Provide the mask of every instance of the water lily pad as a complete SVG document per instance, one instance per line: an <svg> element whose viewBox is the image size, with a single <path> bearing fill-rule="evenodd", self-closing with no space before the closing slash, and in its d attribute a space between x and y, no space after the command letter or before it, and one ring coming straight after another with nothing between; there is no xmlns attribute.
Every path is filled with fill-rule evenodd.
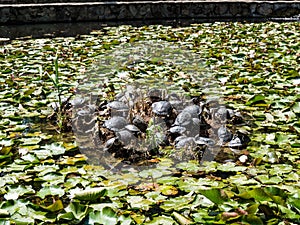
<svg viewBox="0 0 300 225"><path fill-rule="evenodd" d="M8 191L4 196L4 198L7 200L15 200L19 198L19 196L21 196L25 194L32 194L36 192L29 186L18 186L16 187L10 187L9 186Z"/></svg>
<svg viewBox="0 0 300 225"><path fill-rule="evenodd" d="M55 185L57 186L48 186L44 187L37 192L36 195L41 198L43 199L47 196L56 196L56 195L60 197L62 197L65 193L64 189L59 186Z"/></svg>
<svg viewBox="0 0 300 225"><path fill-rule="evenodd" d="M170 217L165 216L163 215L164 216L159 216L154 218L154 219L149 222L143 223L146 225L158 225L162 224L167 225L173 225L175 223L174 219L173 219Z"/></svg>
<svg viewBox="0 0 300 225"><path fill-rule="evenodd" d="M62 201L58 199L59 200L55 200L55 201L53 204L46 206L41 205L39 206L46 210L52 212L56 212L62 210L64 207Z"/></svg>
<svg viewBox="0 0 300 225"><path fill-rule="evenodd" d="M23 138L19 140L23 143L21 145L25 146L30 145L35 145L40 143L42 139L39 137L34 137L30 138Z"/></svg>
<svg viewBox="0 0 300 225"><path fill-rule="evenodd" d="M107 195L107 189L105 188L89 188L91 189L79 190L74 190L72 194L73 195L72 198L84 201L93 201L97 200L97 199Z"/></svg>
<svg viewBox="0 0 300 225"><path fill-rule="evenodd" d="M265 96L261 95L255 95L253 96L247 100L246 105L248 106L257 105L259 103L266 103L265 100Z"/></svg>

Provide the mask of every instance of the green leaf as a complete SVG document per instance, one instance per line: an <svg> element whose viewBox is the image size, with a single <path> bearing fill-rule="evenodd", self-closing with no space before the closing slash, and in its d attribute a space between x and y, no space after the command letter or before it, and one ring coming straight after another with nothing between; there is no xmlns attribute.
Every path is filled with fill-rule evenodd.
<svg viewBox="0 0 300 225"><path fill-rule="evenodd" d="M295 102L293 106L292 107L293 112L294 110L294 113L300 113L300 102Z"/></svg>
<svg viewBox="0 0 300 225"><path fill-rule="evenodd" d="M162 185L164 186L160 186L160 188L159 188L162 194L168 196L177 195L178 193L177 187L176 189L174 186L166 185Z"/></svg>
<svg viewBox="0 0 300 225"><path fill-rule="evenodd" d="M84 205L79 202L71 202L67 208L65 208L65 212L66 210L67 214L63 214L59 217L61 218L66 219L70 218L68 219L72 220L74 218L80 221L88 215L89 211L88 212L89 207L86 205Z"/></svg>
<svg viewBox="0 0 300 225"><path fill-rule="evenodd" d="M112 208L108 207L104 207L101 211L96 211L90 212L89 217L89 224L109 224L114 225L118 223L118 217L114 210Z"/></svg>
<svg viewBox="0 0 300 225"><path fill-rule="evenodd" d="M82 190L78 190L78 189L73 192L73 198L76 199L83 201L94 201L98 199L107 195L107 190L106 188L102 188L98 187L100 188L93 188Z"/></svg>
<svg viewBox="0 0 300 225"><path fill-rule="evenodd" d="M9 219L1 219L0 217L0 225L10 225L11 223Z"/></svg>
<svg viewBox="0 0 300 225"><path fill-rule="evenodd" d="M147 199L146 199L141 196L127 196L127 201L130 205L133 208L138 209L149 210L150 206L154 204L154 201Z"/></svg>
<svg viewBox="0 0 300 225"><path fill-rule="evenodd" d="M10 214L7 210L1 209L0 210L0 218L6 217L10 215ZM1 224L1 223L0 222L0 224Z"/></svg>
<svg viewBox="0 0 300 225"><path fill-rule="evenodd" d="M164 216L159 216L152 218L154 219L149 222L148 222L142 224L149 225L174 225L175 223L175 221L170 217L165 216L163 215Z"/></svg>
<svg viewBox="0 0 300 225"><path fill-rule="evenodd" d="M249 223L250 224L260 225L264 225L264 223L258 216L254 215L250 214L252 215L247 215L245 219L245 221Z"/></svg>
<svg viewBox="0 0 300 225"><path fill-rule="evenodd" d="M210 200L216 204L219 205L223 203L224 203L227 198L227 197L224 192L220 189L214 189L216 188L212 189L200 190L199 193L203 195Z"/></svg>
<svg viewBox="0 0 300 225"><path fill-rule="evenodd" d="M297 208L299 213L300 213L300 199L295 197L289 197L288 199L288 203Z"/></svg>
<svg viewBox="0 0 300 225"><path fill-rule="evenodd" d="M188 195L179 196L174 198L170 198L162 203L160 207L166 211L174 211L172 210L181 211L179 210L190 208L190 203L195 200L195 196L190 194L186 194Z"/></svg>
<svg viewBox="0 0 300 225"><path fill-rule="evenodd" d="M58 199L59 200L54 200L56 201L52 204L48 206L39 205L41 206L39 207L43 207L42 208L51 212L55 212L60 210L64 208L62 201Z"/></svg>
<svg viewBox="0 0 300 225"><path fill-rule="evenodd" d="M282 182L284 180L279 176L271 176L271 177L267 175L259 175L256 177L261 183L266 184L278 184Z"/></svg>
<svg viewBox="0 0 300 225"><path fill-rule="evenodd" d="M56 196L56 195L60 197L62 197L65 193L64 189L57 185L52 185L54 186L48 186L44 187L38 191L37 196L43 199L47 196Z"/></svg>
<svg viewBox="0 0 300 225"><path fill-rule="evenodd" d="M23 143L21 145L25 146L30 145L35 145L41 142L42 139L39 137L34 137L30 138L23 138L19 140Z"/></svg>
<svg viewBox="0 0 300 225"><path fill-rule="evenodd" d="M250 190L247 192L250 196L258 201L264 201L269 202L267 201L272 201L272 198L261 188L254 188L256 189Z"/></svg>
<svg viewBox="0 0 300 225"><path fill-rule="evenodd" d="M19 198L19 196L22 196L26 194L33 194L36 192L29 186L25 186L19 185L21 186L13 187L8 187L8 191L4 196L5 199L10 200L15 200Z"/></svg>
<svg viewBox="0 0 300 225"><path fill-rule="evenodd" d="M258 209L258 208L260 204L253 204L249 206L248 206L246 210L248 213L248 214L252 214L255 215L257 213Z"/></svg>
<svg viewBox="0 0 300 225"><path fill-rule="evenodd" d="M246 104L244 105L248 106L251 106L261 102L265 103L265 96L261 95L255 95L253 96L247 100Z"/></svg>
<svg viewBox="0 0 300 225"><path fill-rule="evenodd" d="M64 154L66 150L65 147L64 148L61 144L57 143L53 143L49 145L44 145L42 148L49 151L51 155L59 155Z"/></svg>
<svg viewBox="0 0 300 225"><path fill-rule="evenodd" d="M192 223L193 222L189 219L188 219L184 216L183 216L175 211L172 213L172 215L175 219L180 225L187 225Z"/></svg>

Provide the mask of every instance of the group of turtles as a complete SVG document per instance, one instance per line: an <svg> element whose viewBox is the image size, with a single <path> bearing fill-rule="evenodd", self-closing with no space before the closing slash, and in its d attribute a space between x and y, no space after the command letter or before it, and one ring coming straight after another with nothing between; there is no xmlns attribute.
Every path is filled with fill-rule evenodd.
<svg viewBox="0 0 300 225"><path fill-rule="evenodd" d="M113 101L98 101L94 104L88 104L86 99L77 97L71 101L73 113L72 120L72 127L81 146L81 150L85 149L96 156L101 160L108 156L119 159L123 162L134 163L144 160L163 154L169 154L169 156L179 160L192 159L201 160L204 153L214 156L223 148L237 149L241 149L245 148L250 140L247 134L241 132L236 128L244 123L243 116L238 112L221 105L218 99L206 99L202 97L196 97L188 100L175 93L165 93L164 90L155 88L147 91L148 92L144 95L136 91L129 91L116 95ZM86 145L91 147L82 147ZM98 154L102 154L100 158Z"/></svg>

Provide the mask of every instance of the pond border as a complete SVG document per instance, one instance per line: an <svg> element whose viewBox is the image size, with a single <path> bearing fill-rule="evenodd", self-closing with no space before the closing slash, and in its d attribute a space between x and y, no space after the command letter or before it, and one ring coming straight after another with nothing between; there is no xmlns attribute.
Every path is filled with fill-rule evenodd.
<svg viewBox="0 0 300 225"><path fill-rule="evenodd" d="M137 20L141 21L152 20L170 20L174 19L178 20L185 19L201 19L205 20L210 19L216 20L229 19L254 19L258 20L267 19L289 19L299 21L300 9L300 1L229 1L188 1L184 0L182 1L121 1L99 2L80 2L58 3L28 4L0 4L0 25L40 23L75 22L86 22L120 21Z"/></svg>

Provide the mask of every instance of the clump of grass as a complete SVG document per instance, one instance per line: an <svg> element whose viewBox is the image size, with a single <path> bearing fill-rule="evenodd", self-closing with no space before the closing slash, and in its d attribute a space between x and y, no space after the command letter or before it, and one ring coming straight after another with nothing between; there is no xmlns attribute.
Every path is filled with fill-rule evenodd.
<svg viewBox="0 0 300 225"><path fill-rule="evenodd" d="M69 100L65 101L62 100L62 91L63 91L61 86L62 86L60 82L59 71L58 56L58 52L57 52L54 59L54 73L50 75L48 73L48 75L52 82L54 86L55 90L57 94L57 104L55 104L55 113L54 113L58 127L59 128L58 131L61 132L62 130L66 130L67 125L65 125L69 122L67 121L68 119L66 115L67 113L66 105L68 104Z"/></svg>

